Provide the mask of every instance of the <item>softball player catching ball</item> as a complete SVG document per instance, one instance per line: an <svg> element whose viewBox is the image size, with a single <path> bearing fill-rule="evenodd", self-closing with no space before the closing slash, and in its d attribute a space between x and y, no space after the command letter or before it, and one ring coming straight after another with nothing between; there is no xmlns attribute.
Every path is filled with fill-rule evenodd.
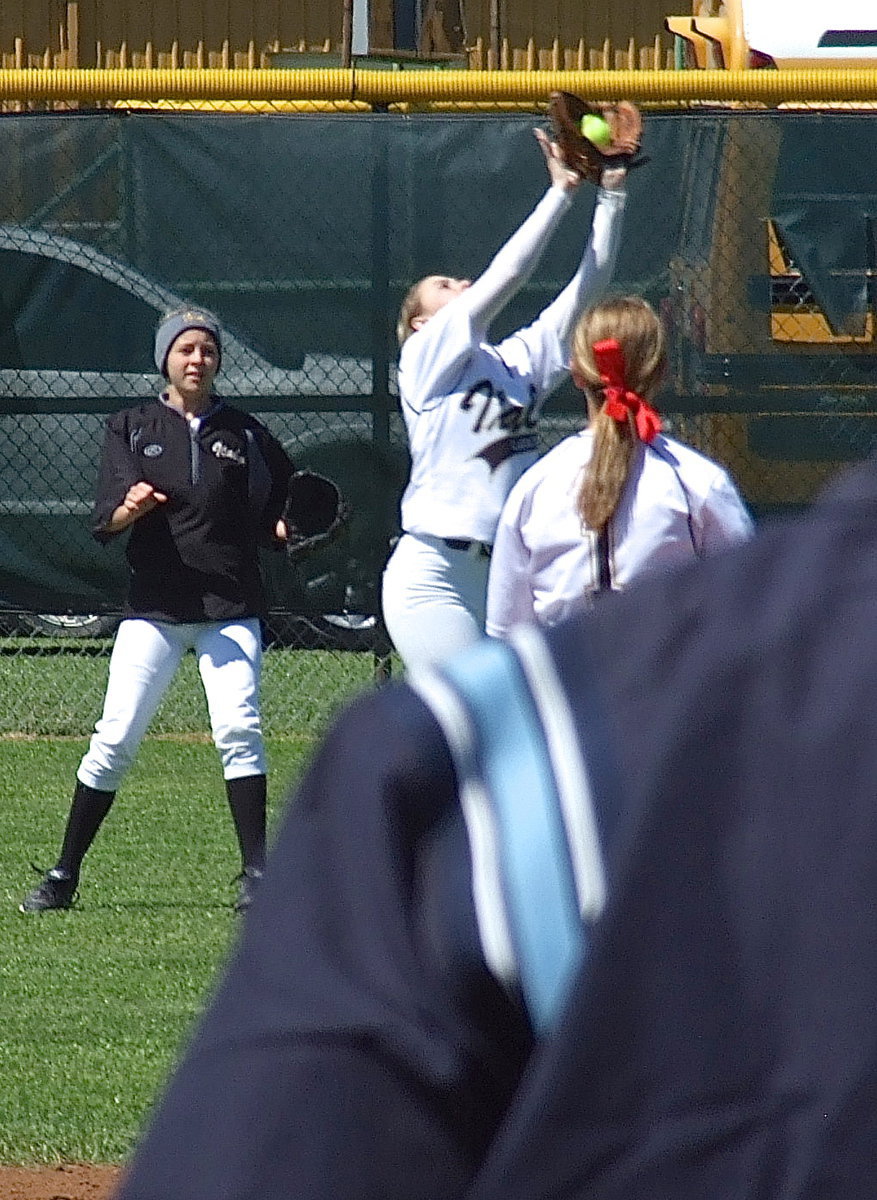
<svg viewBox="0 0 877 1200"><path fill-rule="evenodd" d="M186 650L194 648L208 704L214 741L222 761L228 799L242 855L242 871L237 909L247 908L264 865L266 780L258 695L261 664L260 618L265 603L258 564L258 543L283 542L287 533L281 515L293 466L282 447L256 419L224 403L211 389L220 364L222 335L218 319L203 310L179 309L165 316L155 336L155 363L167 380L167 390L153 402L116 413L107 422L94 515L94 534L102 542L130 529L127 552L131 574L125 615L115 639L103 712L81 763L60 857L20 906L24 912L69 908L75 899L81 863L112 803L151 720Z"/></svg>
<svg viewBox="0 0 877 1200"><path fill-rule="evenodd" d="M696 451L662 434L660 418L651 405L665 368L664 334L655 312L642 298L631 296L605 300L584 313L573 336L572 376L586 396L589 426L560 443L524 474L512 491L500 517L490 569L487 610L487 633L503 638L516 623L555 624L602 592L621 589L640 574L702 556L749 537L753 522L727 472Z"/></svg>
<svg viewBox="0 0 877 1200"><path fill-rule="evenodd" d="M567 371L570 334L577 315L606 288L614 266L625 199L625 166L603 170L589 240L574 278L532 324L493 346L485 340L490 323L530 277L582 178L564 165L558 148L542 130L536 132L550 176L550 189L477 281L430 275L414 285L402 304L397 331L400 344L399 394L408 433L412 468L401 506L403 535L388 562L383 579L383 611L388 632L408 669L443 657L483 635L489 558L500 510L513 484L537 458L537 427L544 401Z"/></svg>

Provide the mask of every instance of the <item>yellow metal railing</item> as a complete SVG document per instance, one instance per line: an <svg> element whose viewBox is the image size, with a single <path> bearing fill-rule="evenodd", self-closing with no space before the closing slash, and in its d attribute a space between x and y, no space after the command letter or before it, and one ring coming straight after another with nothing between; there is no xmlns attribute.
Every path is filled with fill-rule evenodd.
<svg viewBox="0 0 877 1200"><path fill-rule="evenodd" d="M608 99L624 97L643 103L687 104L692 102L749 103L771 106L787 103L869 104L877 100L877 70L701 71L586 70L582 71L512 71L472 72L464 70L383 71L353 68L347 69L48 69L0 69L0 101L95 104L128 101L299 102L352 103L373 106L451 104L462 106L542 103L553 88L573 91L585 97Z"/></svg>

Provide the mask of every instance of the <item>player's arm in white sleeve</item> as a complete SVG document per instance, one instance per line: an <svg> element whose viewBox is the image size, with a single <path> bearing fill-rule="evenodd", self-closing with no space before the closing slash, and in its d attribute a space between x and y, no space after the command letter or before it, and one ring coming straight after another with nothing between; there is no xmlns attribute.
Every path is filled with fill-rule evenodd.
<svg viewBox="0 0 877 1200"><path fill-rule="evenodd" d="M504 639L515 625L536 623L536 617L530 570L530 552L523 539L522 526L530 495L519 484L512 490L501 514L491 555L488 587L486 617L486 633L492 637Z"/></svg>
<svg viewBox="0 0 877 1200"><path fill-rule="evenodd" d="M444 394L457 376L471 353L484 338L492 321L532 275L556 227L570 205L572 193L581 181L557 162L542 131L537 132L552 184L529 216L497 253L483 273L461 294L442 308L404 344L400 358L400 387L404 386L405 400L417 411Z"/></svg>
<svg viewBox="0 0 877 1200"><path fill-rule="evenodd" d="M513 334L500 345L499 350L503 357L512 361L518 360L524 347L529 360L529 368L539 392L548 393L555 387L568 367L574 326L584 309L600 300L606 291L613 277L620 243L626 197L624 176L619 172L613 187L599 187L590 232L576 273L567 285L531 325Z"/></svg>
<svg viewBox="0 0 877 1200"><path fill-rule="evenodd" d="M697 524L698 550L703 554L710 554L732 546L751 537L754 531L752 518L735 485L725 470L719 468L701 505Z"/></svg>

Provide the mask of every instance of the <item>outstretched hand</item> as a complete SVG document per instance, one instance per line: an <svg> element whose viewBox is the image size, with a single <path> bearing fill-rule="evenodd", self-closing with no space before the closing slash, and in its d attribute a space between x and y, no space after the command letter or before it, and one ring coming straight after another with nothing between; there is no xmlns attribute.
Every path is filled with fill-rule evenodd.
<svg viewBox="0 0 877 1200"><path fill-rule="evenodd" d="M543 154L551 181L552 186L556 186L565 191L572 191L579 187L583 179L577 172L570 169L565 165L559 145L550 139L544 129L537 127L533 130Z"/></svg>
<svg viewBox="0 0 877 1200"><path fill-rule="evenodd" d="M107 533L119 532L159 505L167 502L167 495L156 490L151 484L141 480L130 487L122 501L115 510L106 527Z"/></svg>
<svg viewBox="0 0 877 1200"><path fill-rule="evenodd" d="M140 517L168 499L166 495L158 491L149 483L142 481L133 485L128 491L122 502L122 507L126 509L133 519Z"/></svg>

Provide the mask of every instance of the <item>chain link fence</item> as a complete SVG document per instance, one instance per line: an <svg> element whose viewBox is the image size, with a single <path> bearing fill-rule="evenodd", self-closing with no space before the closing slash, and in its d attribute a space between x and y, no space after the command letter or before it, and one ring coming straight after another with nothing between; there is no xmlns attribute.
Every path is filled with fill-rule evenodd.
<svg viewBox="0 0 877 1200"><path fill-rule="evenodd" d="M861 137L873 147L877 142L877 114L747 114L726 118L698 117L687 160L677 247L669 259L668 287L660 302L674 341L673 372L665 406L677 409L679 433L729 465L759 517L805 505L845 463L868 456L874 441L877 393L875 233L877 186L862 166L848 164L846 148Z"/></svg>
<svg viewBox="0 0 877 1200"><path fill-rule="evenodd" d="M9 114L0 119L0 559L0 733L84 735L98 711L125 581L121 544L100 549L88 534L91 497L106 414L155 394L159 383L151 367L152 332L161 311L191 301L217 310L227 329L219 391L266 422L298 463L335 478L353 507L352 519L338 542L294 568L272 554L264 562L272 612L266 629L265 718L269 732L318 731L343 697L392 668L379 610L380 573L398 526L398 498L408 472L404 432L397 410L392 333L399 301L412 281L431 272L476 276L540 196L546 180L531 129L538 112L221 115L119 112ZM804 505L846 462L867 456L873 443L877 378L874 326L877 113L729 112L704 110L648 114L645 168L634 173L615 288L644 294L663 314L671 337L671 366L660 402L673 433L728 465L760 519ZM499 337L529 320L562 287L578 260L594 195L583 188L537 272L494 329ZM187 662L184 686L173 688L155 726L157 733L203 733L207 722L192 664ZM580 397L567 385L553 399L541 429L544 449L582 424Z"/></svg>

